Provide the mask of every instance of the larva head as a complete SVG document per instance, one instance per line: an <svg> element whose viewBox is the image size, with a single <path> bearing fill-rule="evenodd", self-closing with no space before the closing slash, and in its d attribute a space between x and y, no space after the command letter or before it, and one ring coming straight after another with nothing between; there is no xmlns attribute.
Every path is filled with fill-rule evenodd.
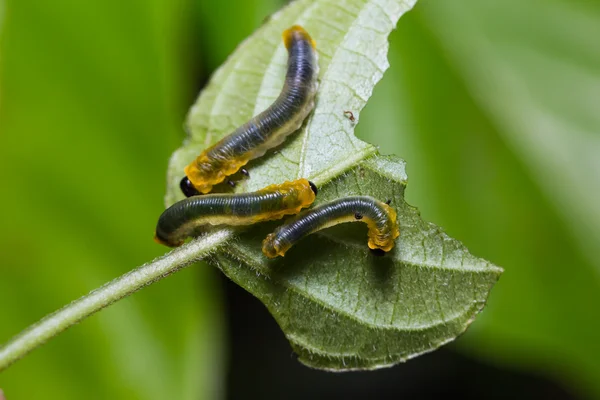
<svg viewBox="0 0 600 400"><path fill-rule="evenodd" d="M294 25L284 31L282 35L285 46L288 51L292 45L295 41L302 40L308 41L312 45L313 49L316 48L316 43L312 37L308 33L304 28L298 25Z"/></svg>
<svg viewBox="0 0 600 400"><path fill-rule="evenodd" d="M274 258L278 256L284 256L286 251L291 247L290 243L281 239L276 232L270 234L263 240L262 247L262 251L265 256L269 258Z"/></svg>
<svg viewBox="0 0 600 400"><path fill-rule="evenodd" d="M229 175L235 172L239 168L238 164L231 166L232 162L228 161L227 165L223 165L220 161L215 159L208 154L211 147L202 153L194 160L184 168L184 172L189 182L188 186L191 187L200 194L206 194L212 191L213 186L220 183Z"/></svg>
<svg viewBox="0 0 600 400"><path fill-rule="evenodd" d="M287 191L288 189L288 197L287 201L290 207L293 206L303 208L307 207L315 201L316 195L318 191L315 184L311 182L306 179L302 178L292 182L287 182L284 185L288 184Z"/></svg>
<svg viewBox="0 0 600 400"><path fill-rule="evenodd" d="M180 182L180 188L183 194L187 197L195 196L200 194L192 184L187 176L184 176Z"/></svg>
<svg viewBox="0 0 600 400"><path fill-rule="evenodd" d="M276 192L281 196L282 200L281 208L289 211L292 210L297 210L292 213L297 213L302 208L307 207L313 203L316 197L317 189L314 183L308 181L307 179L302 178L294 181L287 181L281 184L274 184L261 189L260 192L267 193L271 193ZM281 215L290 214L290 212L287 212Z"/></svg>

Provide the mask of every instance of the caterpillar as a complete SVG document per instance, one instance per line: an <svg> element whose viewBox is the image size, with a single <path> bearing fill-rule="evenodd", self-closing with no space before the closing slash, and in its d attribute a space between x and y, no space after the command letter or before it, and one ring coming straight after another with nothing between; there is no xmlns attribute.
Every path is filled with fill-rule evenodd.
<svg viewBox="0 0 600 400"><path fill-rule="evenodd" d="M213 186L223 181L250 161L263 155L268 149L278 146L292 133L297 130L314 107L317 89L318 61L315 42L305 29L296 24L283 32L283 41L288 51L287 72L283 88L279 96L271 106L203 152L184 169L185 175L180 184L181 191L188 197L210 192Z"/></svg>
<svg viewBox="0 0 600 400"><path fill-rule="evenodd" d="M314 202L317 191L316 185L305 179L299 179L294 181L271 185L254 192L238 194L210 194L203 196L195 196L184 199L174 204L162 213L157 223L154 240L158 243L171 247L176 247L182 245L187 237L192 236L197 228L206 225L249 225L263 221L279 219L286 215L298 213L301 209L310 205Z"/></svg>
<svg viewBox="0 0 600 400"><path fill-rule="evenodd" d="M367 223L368 228L368 247L373 250L388 252L393 248L395 240L399 235L399 230L396 220L397 216L395 210L387 204L369 196L351 196L338 199L304 211L282 225L264 239L262 245L262 251L269 259L284 255L299 240L312 233L340 223L359 221Z"/></svg>

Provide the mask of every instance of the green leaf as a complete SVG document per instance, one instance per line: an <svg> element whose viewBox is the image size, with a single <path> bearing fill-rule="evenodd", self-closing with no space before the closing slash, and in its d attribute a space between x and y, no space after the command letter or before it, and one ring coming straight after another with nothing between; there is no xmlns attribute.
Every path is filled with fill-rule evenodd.
<svg viewBox="0 0 600 400"><path fill-rule="evenodd" d="M557 0L536 4L528 3L529 12L514 13L514 8L522 6L522 2L515 0L502 2L493 7L486 7L478 0L468 0L458 7L447 3L428 10L431 26L435 28L443 46L450 49L451 61L466 79L467 87L509 147L522 161L563 219L584 254L596 267L600 278L600 258L597 251L600 238L600 141L598 135L600 120L597 105L597 94L600 89L599 69L600 59L595 38L600 37L600 8L597 3L573 5L571 1ZM571 21L568 27L558 33L555 27L564 21ZM536 25L527 16L531 12L536 14ZM506 34L507 26L512 34Z"/></svg>
<svg viewBox="0 0 600 400"><path fill-rule="evenodd" d="M213 260L229 277L261 299L275 317L303 363L313 367L338 370L353 369L372 369L392 365L436 348L450 341L464 331L484 305L489 292L501 273L501 269L471 255L459 242L450 238L434 225L423 221L417 210L403 201L406 178L403 161L395 157L374 156L364 161L351 170L331 181L319 193L318 204L347 195L367 194L382 199L391 199L393 207L398 211L401 236L391 254L385 257L372 256L366 245L366 233L363 223L339 226L306 238L289 251L283 259L268 261L261 253L261 241L277 224L273 223L250 230L229 246L227 253L216 255Z"/></svg>
<svg viewBox="0 0 600 400"><path fill-rule="evenodd" d="M510 273L497 292L473 343L479 344L473 352L500 362L527 368L533 367L568 383L577 391L590 390L600 396L600 344L597 339L600 326L600 313L596 305L600 302L600 140L600 116L598 112L600 80L600 60L596 38L600 35L600 2L560 0L522 2L517 0L508 0L491 4L475 0L464 0L457 4L440 3L435 7L423 7L422 22L439 43L439 47L486 125L486 133L479 132L463 142L493 143L493 147L482 146L479 158L490 160L481 170L493 171L490 176L495 184L486 190L493 202L479 201L495 211L479 215L485 222L480 233L461 236L506 267ZM452 210L453 218L465 223L464 215L473 212L471 206L462 209L445 205ZM474 193L466 193L458 201L466 205ZM468 176L455 175L459 180L468 181ZM445 171L456 170L445 163ZM435 157L429 145L426 152ZM441 211L438 221L446 220ZM468 122L464 128L469 129L474 125ZM485 236L490 244L482 243Z"/></svg>
<svg viewBox="0 0 600 400"><path fill-rule="evenodd" d="M168 177L167 206L182 197L178 185L184 167L202 150L269 105L279 93L285 72L286 54L281 42L281 31L293 24L302 24L316 40L320 61L320 87L315 109L300 131L276 151L249 165L252 177L236 190L252 190L277 182L306 176L321 186L317 202L353 194L367 194L382 199L392 199L399 216L401 235L393 252L382 258L373 257L367 250L365 227L361 224L333 228L303 240L282 259L268 261L261 253L260 242L278 223L264 224L248 230L211 259L228 276L263 301L275 317L302 361L309 366L337 370L370 369L391 365L436 348L452 340L464 331L484 305L489 292L501 273L501 269L471 255L461 244L447 236L438 228L421 220L417 211L403 201L406 178L403 161L394 157L380 157L373 146L353 136L354 124L344 116L344 110L352 111L357 119L375 85L387 68L388 36L399 18L415 1L387 0L350 0L336 3L300 0L276 14L252 36L246 40L216 73L190 112L188 122L190 134L184 145L172 156Z"/></svg>

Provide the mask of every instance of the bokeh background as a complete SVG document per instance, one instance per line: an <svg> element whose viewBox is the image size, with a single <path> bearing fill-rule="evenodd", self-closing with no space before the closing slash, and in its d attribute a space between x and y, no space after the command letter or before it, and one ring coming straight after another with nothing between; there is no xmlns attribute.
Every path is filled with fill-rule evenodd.
<svg viewBox="0 0 600 400"><path fill-rule="evenodd" d="M424 218L441 226L477 255L506 268L484 311L464 335L443 349L389 369L374 372L335 374L310 370L297 362L279 328L259 302L206 264L197 264L114 305L55 338L0 375L0 385L8 399L49 399L390 398L429 398L453 393L464 398L600 398L600 46L600 2L595 0L420 0L391 36L390 67L361 116L356 135L408 160L408 201L420 209ZM162 212L167 160L185 136L182 125L188 108L211 74L246 36L286 2L279 0L131 0L73 1L0 0L0 344L45 314L166 251L151 240L157 216Z"/></svg>

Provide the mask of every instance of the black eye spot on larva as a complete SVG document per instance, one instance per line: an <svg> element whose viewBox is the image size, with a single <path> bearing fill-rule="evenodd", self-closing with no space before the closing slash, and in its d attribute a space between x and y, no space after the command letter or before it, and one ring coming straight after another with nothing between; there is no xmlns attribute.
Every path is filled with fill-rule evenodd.
<svg viewBox="0 0 600 400"><path fill-rule="evenodd" d="M315 195L319 194L318 193L318 190L316 186L313 182L309 181L309 184L311 188Z"/></svg>
<svg viewBox="0 0 600 400"><path fill-rule="evenodd" d="M377 257L380 257L385 255L386 253L384 250L380 249L370 249L371 254Z"/></svg>
<svg viewBox="0 0 600 400"><path fill-rule="evenodd" d="M385 204L390 205L392 201L393 200L389 199L385 202Z"/></svg>
<svg viewBox="0 0 600 400"><path fill-rule="evenodd" d="M363 215L361 213L357 212L354 215L355 219L357 220L361 220L363 217Z"/></svg>
<svg viewBox="0 0 600 400"><path fill-rule="evenodd" d="M180 182L180 188L183 194L187 197L195 196L200 194L194 187L190 181L189 180L187 176L184 176Z"/></svg>

